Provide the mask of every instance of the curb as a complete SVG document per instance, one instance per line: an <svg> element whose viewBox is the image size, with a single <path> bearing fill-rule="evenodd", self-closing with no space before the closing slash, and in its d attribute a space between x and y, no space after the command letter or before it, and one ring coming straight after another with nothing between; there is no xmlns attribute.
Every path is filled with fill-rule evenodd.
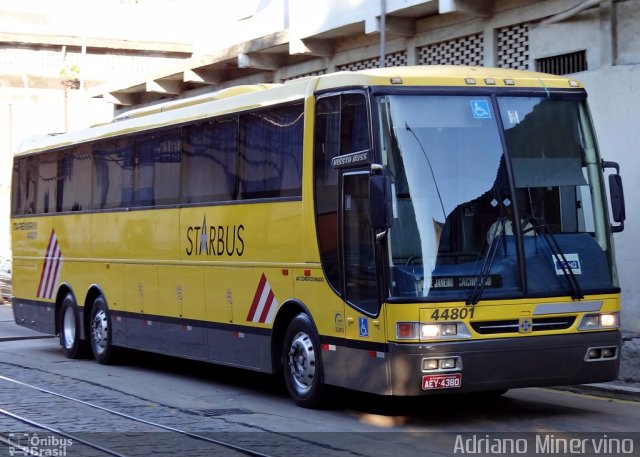
<svg viewBox="0 0 640 457"><path fill-rule="evenodd" d="M640 402L640 384L636 383L631 383L631 385L623 385L614 383L599 383L578 385L566 386L554 386L552 389L580 394L585 394L599 397L636 402Z"/></svg>

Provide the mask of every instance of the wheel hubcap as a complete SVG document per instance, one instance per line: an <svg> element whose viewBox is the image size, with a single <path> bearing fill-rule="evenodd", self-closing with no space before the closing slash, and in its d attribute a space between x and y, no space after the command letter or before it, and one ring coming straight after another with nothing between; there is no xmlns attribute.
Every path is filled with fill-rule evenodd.
<svg viewBox="0 0 640 457"><path fill-rule="evenodd" d="M288 363L292 377L292 380L298 390L302 392L308 391L312 386L315 375L315 369L316 365L314 348L310 338L307 334L300 332L293 338L288 355Z"/></svg>
<svg viewBox="0 0 640 457"><path fill-rule="evenodd" d="M63 320L63 339L64 345L66 349L70 349L75 342L76 338L76 321L74 311L70 308L66 308L64 313Z"/></svg>
<svg viewBox="0 0 640 457"><path fill-rule="evenodd" d="M94 316L92 323L92 340L97 353L101 353L105 351L108 341L108 326L106 313L103 310L99 310Z"/></svg>

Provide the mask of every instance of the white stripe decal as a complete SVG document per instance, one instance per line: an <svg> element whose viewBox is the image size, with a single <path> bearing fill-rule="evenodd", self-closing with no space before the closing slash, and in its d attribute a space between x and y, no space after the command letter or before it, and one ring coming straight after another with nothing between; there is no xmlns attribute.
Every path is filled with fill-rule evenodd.
<svg viewBox="0 0 640 457"><path fill-rule="evenodd" d="M274 295L269 283L264 274L263 274L257 288L251 308L247 316L247 321L257 323L270 323L273 321L276 312L279 305L277 300Z"/></svg>

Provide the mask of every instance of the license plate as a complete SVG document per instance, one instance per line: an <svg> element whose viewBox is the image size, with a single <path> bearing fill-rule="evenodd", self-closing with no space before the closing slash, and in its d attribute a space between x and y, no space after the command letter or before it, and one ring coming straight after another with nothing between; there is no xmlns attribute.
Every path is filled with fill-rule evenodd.
<svg viewBox="0 0 640 457"><path fill-rule="evenodd" d="M422 376L422 389L425 390L437 389L456 388L461 387L461 382L462 376L459 372L454 374L426 375Z"/></svg>

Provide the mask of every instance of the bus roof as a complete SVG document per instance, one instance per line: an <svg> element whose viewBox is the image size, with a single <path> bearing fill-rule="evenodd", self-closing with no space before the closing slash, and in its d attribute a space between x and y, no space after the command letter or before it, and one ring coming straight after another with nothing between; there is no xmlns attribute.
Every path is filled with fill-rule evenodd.
<svg viewBox="0 0 640 457"><path fill-rule="evenodd" d="M505 87L565 89L583 87L579 82L566 77L528 71L510 69L486 67L454 66L418 66L390 67L349 72L341 72L320 76L316 90L321 90L344 86L378 86L393 85L416 86L455 87Z"/></svg>
<svg viewBox="0 0 640 457"><path fill-rule="evenodd" d="M486 67L444 66L406 66L402 67L390 67L357 71L345 71L298 79L284 83L234 86L198 96L174 100L152 106L129 111L115 118L112 122L73 132L35 136L23 140L17 155L22 155L77 145L91 141L193 121L219 115L259 108L295 100L302 100L315 92L347 87L385 86L468 87L483 87L560 89L583 88L579 82L565 77L527 71Z"/></svg>

